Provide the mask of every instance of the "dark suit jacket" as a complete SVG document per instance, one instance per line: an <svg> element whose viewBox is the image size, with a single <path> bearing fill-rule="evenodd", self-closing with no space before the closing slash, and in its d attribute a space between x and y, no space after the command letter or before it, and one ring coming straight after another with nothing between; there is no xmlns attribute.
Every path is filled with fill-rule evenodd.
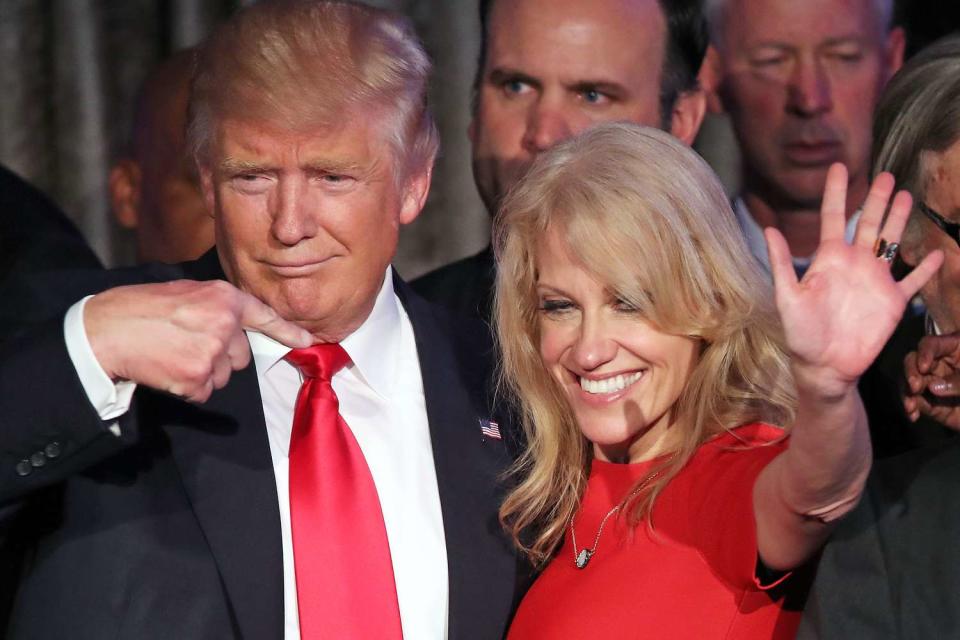
<svg viewBox="0 0 960 640"><path fill-rule="evenodd" d="M492 248L489 246L483 251L440 268L412 281L411 285L415 291L428 300L447 307L464 316L489 321L491 317L492 303L496 272Z"/></svg>
<svg viewBox="0 0 960 640"><path fill-rule="evenodd" d="M31 538L33 548L20 582L9 634L13 638L283 638L282 554L276 488L254 365L234 373L228 385L203 405L193 405L148 389L137 389L135 406L121 421L123 436L109 434L88 402L69 362L58 317L33 329L0 356L0 509L8 535ZM510 460L505 441L482 438L478 418L491 416L487 391L489 347L487 332L422 301L398 280L396 288L413 325L423 379L447 546L450 588L449 638L500 638L515 600L516 559L495 518L500 498L498 477ZM223 276L213 251L196 263L106 274L109 283ZM107 285L84 276L84 283L64 283L76 297ZM29 475L21 477L14 470L23 459L43 462Z"/></svg>
<svg viewBox="0 0 960 640"><path fill-rule="evenodd" d="M875 458L886 458L924 447L946 442L956 436L955 432L930 419L922 417L915 423L910 422L903 409L901 391L904 384L903 361L909 352L915 350L924 333L924 316L911 314L909 310L875 361L860 379L859 388L867 413Z"/></svg>
<svg viewBox="0 0 960 640"><path fill-rule="evenodd" d="M29 304L24 300L22 286L26 278L38 272L68 268L101 268L100 262L75 226L60 209L38 190L9 170L0 165L0 342L10 338L10 327L21 322ZM21 550L10 545L0 546L0 629L4 628L9 605L12 596L10 581L3 578L19 572Z"/></svg>
<svg viewBox="0 0 960 640"><path fill-rule="evenodd" d="M920 450L877 462L859 506L843 520L825 548L797 638L852 639L935 639L960 637L960 511L960 441L954 440L941 446Z"/></svg>
<svg viewBox="0 0 960 640"><path fill-rule="evenodd" d="M74 268L100 268L101 264L78 230L62 211L39 191L10 171L0 165L0 299L4 300L0 308L0 341L7 325L19 321L14 314L22 305L19 295L19 288L24 279L40 271Z"/></svg>

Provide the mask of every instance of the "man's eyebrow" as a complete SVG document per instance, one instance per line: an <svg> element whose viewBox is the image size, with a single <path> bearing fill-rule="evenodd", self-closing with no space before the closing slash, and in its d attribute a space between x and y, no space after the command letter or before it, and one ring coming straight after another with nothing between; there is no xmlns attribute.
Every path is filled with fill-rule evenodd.
<svg viewBox="0 0 960 640"><path fill-rule="evenodd" d="M538 80L528 74L518 70L507 67L499 67L492 70L488 76L489 81L495 84L499 84L511 81L518 81L535 87L540 88L542 83Z"/></svg>
<svg viewBox="0 0 960 640"><path fill-rule="evenodd" d="M232 173L255 172L263 171L267 169L265 165L256 161L246 160L231 157L227 157L219 163L219 170L224 173Z"/></svg>
<svg viewBox="0 0 960 640"><path fill-rule="evenodd" d="M795 46L784 42L774 41L768 41L764 40L750 45L745 49L749 53L756 52L757 50L766 49L774 49L782 51L792 51L797 50Z"/></svg>
<svg viewBox="0 0 960 640"><path fill-rule="evenodd" d="M860 46L864 44L864 38L854 35L832 37L825 40L820 46L828 47L852 44Z"/></svg>
<svg viewBox="0 0 960 640"><path fill-rule="evenodd" d="M304 162L301 166L302 169L317 173L345 173L359 171L364 167L359 163L353 161L331 158L318 158ZM273 169L271 165L256 161L227 157L219 165L220 171L224 173L255 173L269 171Z"/></svg>
<svg viewBox="0 0 960 640"><path fill-rule="evenodd" d="M317 158L306 161L301 165L302 169L316 173L355 173L364 169L363 165L357 162L348 160L332 158Z"/></svg>

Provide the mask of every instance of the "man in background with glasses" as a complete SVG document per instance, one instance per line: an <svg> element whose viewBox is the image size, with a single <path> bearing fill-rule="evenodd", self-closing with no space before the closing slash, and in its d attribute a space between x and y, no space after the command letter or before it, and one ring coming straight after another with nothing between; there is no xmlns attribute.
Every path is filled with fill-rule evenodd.
<svg viewBox="0 0 960 640"><path fill-rule="evenodd" d="M910 190L915 199L914 210L903 236L901 254L905 266L915 265L932 250L941 249L945 256L944 265L919 293L927 312L921 318L905 321L886 349L898 357L891 363L898 372L904 367L905 409L911 422L921 421L913 430L917 439L923 441L936 430L923 417L960 429L960 403L950 396L960 395L960 386L952 382L960 357L960 193L960 39L954 37L943 40L919 54L906 71L895 78L878 106L874 129L875 141L873 156L875 171L888 170L893 172L902 187ZM898 341L906 348L896 349Z"/></svg>
<svg viewBox="0 0 960 640"><path fill-rule="evenodd" d="M845 518L824 551L797 638L954 638L960 636L960 550L955 543L960 534L960 511L956 507L960 477L960 438L943 439L960 427L960 387L955 381L960 360L960 96L960 35L939 41L910 60L890 82L877 108L874 127L873 172L892 171L901 187L913 193L916 204L901 240L901 256L907 269L916 264L936 248L944 252L944 264L920 292L927 313L904 320L869 373L876 382L888 377L886 393L880 384L871 398L860 384L876 445L929 445L875 464L859 506ZM900 405L894 377L907 381L906 413ZM897 421L905 413L914 423Z"/></svg>

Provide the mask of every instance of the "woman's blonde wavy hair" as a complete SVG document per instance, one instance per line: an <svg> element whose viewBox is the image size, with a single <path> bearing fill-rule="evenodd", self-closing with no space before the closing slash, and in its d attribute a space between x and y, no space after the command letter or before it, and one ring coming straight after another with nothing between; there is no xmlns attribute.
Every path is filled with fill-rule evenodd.
<svg viewBox="0 0 960 640"><path fill-rule="evenodd" d="M516 483L501 508L500 519L517 544L537 565L545 563L559 546L585 488L593 450L580 431L565 394L541 361L536 255L548 230L559 233L572 257L615 295L633 305L657 330L702 340L700 357L674 409L680 443L662 465L659 476L623 504L632 525L649 518L656 497L705 441L727 429L757 421L789 426L795 414L795 393L771 284L747 248L717 176L698 155L671 136L659 130L628 124L602 124L541 154L505 200L494 227L498 270L494 317L501 354L501 391L515 399L527 446L511 472Z"/></svg>

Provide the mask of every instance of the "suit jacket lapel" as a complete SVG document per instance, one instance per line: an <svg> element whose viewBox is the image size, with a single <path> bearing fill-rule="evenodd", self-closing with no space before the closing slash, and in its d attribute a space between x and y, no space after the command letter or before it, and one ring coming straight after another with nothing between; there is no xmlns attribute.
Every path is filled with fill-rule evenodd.
<svg viewBox="0 0 960 640"><path fill-rule="evenodd" d="M201 407L169 399L177 405L171 413L176 417L165 424L173 454L190 501L218 566L225 590L241 637L256 638L283 638L283 567L280 519L276 486L255 366L252 362L246 368L233 374L227 386L216 392ZM187 277L206 280L224 277L214 249L197 261L184 266Z"/></svg>
<svg viewBox="0 0 960 640"><path fill-rule="evenodd" d="M399 278L395 278L395 288L411 319L418 351L441 504L448 560L449 587L449 638L497 638L503 635L513 599L516 568L514 555L496 517L501 495L498 476L509 462L509 456L502 441L482 438L478 419L489 416L485 394L488 382L485 353L456 353L450 338L453 328L444 323L442 311L413 294Z"/></svg>

